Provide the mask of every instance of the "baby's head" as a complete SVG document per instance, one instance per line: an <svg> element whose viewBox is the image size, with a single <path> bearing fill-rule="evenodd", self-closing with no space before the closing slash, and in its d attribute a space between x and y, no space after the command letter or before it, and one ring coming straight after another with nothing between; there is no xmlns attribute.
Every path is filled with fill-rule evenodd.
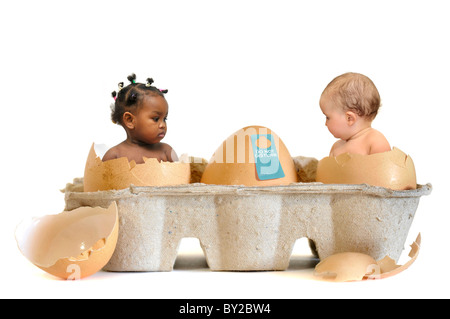
<svg viewBox="0 0 450 319"><path fill-rule="evenodd" d="M337 108L345 112L350 111L371 122L376 116L381 105L381 101L379 93L375 85L367 76L357 73L345 73L333 79L324 90L320 99L320 106L326 101L330 102Z"/></svg>
<svg viewBox="0 0 450 319"><path fill-rule="evenodd" d="M168 113L168 104L164 96L167 90L161 90L152 85L154 79L148 78L146 84L140 83L136 83L136 75L133 74L127 77L131 83L127 86L123 88L123 82L119 82L119 88L118 92L114 91L112 95L115 101L111 106L111 118L113 123L121 125L125 129L128 134L147 144L154 144L159 142L165 135L167 128L166 122Z"/></svg>

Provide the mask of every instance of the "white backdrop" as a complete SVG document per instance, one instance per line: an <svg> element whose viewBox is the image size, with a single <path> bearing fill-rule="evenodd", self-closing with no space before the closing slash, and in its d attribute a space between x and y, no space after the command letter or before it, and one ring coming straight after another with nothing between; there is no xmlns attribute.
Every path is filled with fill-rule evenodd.
<svg viewBox="0 0 450 319"><path fill-rule="evenodd" d="M447 277L449 208L445 200L448 184L448 123L450 103L448 97L449 80L448 11L444 1L264 1L83 1L72 2L43 0L4 2L0 5L1 49L0 53L2 122L1 127L1 212L0 233L2 245L0 297L217 297L230 298L379 297L450 297ZM301 155L319 158L327 156L334 139L324 125L325 119L318 106L319 97L326 84L337 75L349 71L364 73L372 79L380 91L383 106L373 126L385 134L392 145L411 155L415 163L419 184L432 183L434 188L431 195L422 198L405 249L421 231L423 243L419 258L408 271L390 279L373 282L334 285L303 278L304 271L249 273L220 273L196 270L179 270L169 273L100 273L79 282L67 282L56 280L30 264L18 251L14 238L14 228L24 217L58 213L64 209L63 194L58 191L74 178L83 175L85 161L92 142L114 145L126 138L123 129L110 121L111 92L134 71L141 82L152 76L157 87L170 89L166 97L169 103L168 133L164 140L180 154L186 153L208 159L225 138L242 127L255 124L269 127L281 137L293 156Z"/></svg>

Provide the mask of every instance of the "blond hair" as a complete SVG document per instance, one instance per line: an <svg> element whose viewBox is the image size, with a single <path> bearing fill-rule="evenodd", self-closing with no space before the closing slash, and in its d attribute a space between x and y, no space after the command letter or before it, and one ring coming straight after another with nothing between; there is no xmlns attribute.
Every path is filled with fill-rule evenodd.
<svg viewBox="0 0 450 319"><path fill-rule="evenodd" d="M381 105L381 101L379 93L373 82L366 76L358 73L350 72L340 75L332 80L323 91L322 95L332 99L336 104L342 107L345 111L349 110L354 112L360 116L365 117L370 120L373 120L376 116Z"/></svg>

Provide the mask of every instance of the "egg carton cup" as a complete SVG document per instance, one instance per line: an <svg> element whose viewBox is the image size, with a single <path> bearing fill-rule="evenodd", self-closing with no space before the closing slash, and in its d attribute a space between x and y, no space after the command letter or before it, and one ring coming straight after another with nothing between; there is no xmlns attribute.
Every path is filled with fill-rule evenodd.
<svg viewBox="0 0 450 319"><path fill-rule="evenodd" d="M119 215L119 233L117 245L112 257L104 269L108 271L172 271L177 256L179 244L183 238L198 238L209 268L214 271L257 271L286 270L296 241L305 237L313 242L319 258L323 259L338 252L359 252L367 254L378 260L388 255L397 262L401 254L421 196L431 194L431 184L419 185L413 190L397 191L363 184L355 185L326 184L311 182L277 186L254 187L240 186L209 185L198 183L166 187L136 187L132 185L128 189L93 192L83 192L83 179L76 179L65 187L66 211L83 206L94 206L108 207L113 201L117 203ZM310 166L311 160L295 160L299 176L305 173L304 167Z"/></svg>

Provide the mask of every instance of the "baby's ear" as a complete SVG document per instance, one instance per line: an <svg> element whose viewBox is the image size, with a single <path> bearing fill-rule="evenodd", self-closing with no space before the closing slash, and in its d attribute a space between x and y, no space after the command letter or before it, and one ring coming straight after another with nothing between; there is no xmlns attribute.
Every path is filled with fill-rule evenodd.
<svg viewBox="0 0 450 319"><path fill-rule="evenodd" d="M345 114L347 123L350 127L351 126L357 121L358 117L358 115L352 111L347 111Z"/></svg>
<svg viewBox="0 0 450 319"><path fill-rule="evenodd" d="M134 129L135 125L135 118L133 114L129 112L125 112L122 117L124 126L128 128L129 129Z"/></svg>

